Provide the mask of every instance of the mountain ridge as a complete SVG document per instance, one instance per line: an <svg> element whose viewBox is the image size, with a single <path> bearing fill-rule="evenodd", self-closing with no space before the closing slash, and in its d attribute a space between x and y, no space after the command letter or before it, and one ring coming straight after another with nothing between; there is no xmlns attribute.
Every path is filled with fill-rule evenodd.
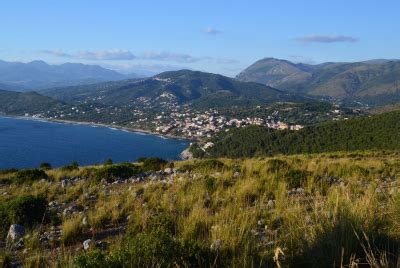
<svg viewBox="0 0 400 268"><path fill-rule="evenodd" d="M314 65L301 63L294 63L289 61L272 58L265 58L255 62L236 76L239 81L248 81L259 82L288 92L301 93L317 96L325 96L343 99L348 98L361 101L375 105L383 105L393 102L400 102L400 61L380 59L356 62L328 62Z"/></svg>
<svg viewBox="0 0 400 268"><path fill-rule="evenodd" d="M0 60L0 84L3 84L2 88L9 89L16 91L28 91L54 87L94 83L101 82L127 79L128 78L139 77L135 74L125 75L109 69L104 68L98 65L90 65L79 63L65 63L57 65L49 64L41 60L37 60L26 63L20 62L11 62Z"/></svg>

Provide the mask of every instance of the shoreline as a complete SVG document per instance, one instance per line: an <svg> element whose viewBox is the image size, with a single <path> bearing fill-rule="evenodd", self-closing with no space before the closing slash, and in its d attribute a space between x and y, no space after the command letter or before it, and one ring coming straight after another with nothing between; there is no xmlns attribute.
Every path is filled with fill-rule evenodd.
<svg viewBox="0 0 400 268"><path fill-rule="evenodd" d="M43 118L26 116L16 115L0 114L1 117L12 118L27 120L43 121L51 123L58 123L67 124L82 125L98 127L103 127L111 129L115 129L130 132L156 136L161 138L165 138L188 141L186 142L196 141L196 139L173 135L167 134L162 134L143 129L131 128L122 126L114 125L110 125L99 123L80 121L65 120L48 118Z"/></svg>

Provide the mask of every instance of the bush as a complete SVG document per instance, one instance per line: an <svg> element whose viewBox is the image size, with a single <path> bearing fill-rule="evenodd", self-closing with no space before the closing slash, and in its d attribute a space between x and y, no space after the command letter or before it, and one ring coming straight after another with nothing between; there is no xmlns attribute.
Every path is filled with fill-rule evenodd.
<svg viewBox="0 0 400 268"><path fill-rule="evenodd" d="M74 263L77 267L88 268L98 268L115 267L109 263L109 258L105 258L107 256L100 251L98 250L94 250L86 254L83 254L79 256L74 259Z"/></svg>
<svg viewBox="0 0 400 268"><path fill-rule="evenodd" d="M107 159L104 163L104 165L112 165L113 164L113 160L111 158Z"/></svg>
<svg viewBox="0 0 400 268"><path fill-rule="evenodd" d="M168 162L166 160L159 158L155 157L151 157L149 158L145 158L142 163L142 169L147 172L150 171L158 171L164 169Z"/></svg>
<svg viewBox="0 0 400 268"><path fill-rule="evenodd" d="M13 179L15 183L32 183L33 181L37 181L43 179L47 179L48 177L46 173L42 170L36 169L28 169L24 170L21 170L16 172Z"/></svg>
<svg viewBox="0 0 400 268"><path fill-rule="evenodd" d="M204 179L204 186L205 190L209 192L213 192L215 190L216 186L216 180L215 178L210 176L206 176Z"/></svg>
<svg viewBox="0 0 400 268"><path fill-rule="evenodd" d="M98 181L104 179L108 182L110 182L114 181L114 179L118 177L123 178L128 178L138 173L137 167L132 164L128 163L120 163L122 164L117 164L113 165L105 166L99 169L95 172L94 178Z"/></svg>
<svg viewBox="0 0 400 268"><path fill-rule="evenodd" d="M298 188L302 186L305 182L307 178L307 174L308 175L306 171L298 170L290 170L286 175L285 177L286 181L287 182L289 187L294 188Z"/></svg>
<svg viewBox="0 0 400 268"><path fill-rule="evenodd" d="M64 171L72 171L77 170L79 169L79 165L77 161L73 161L70 165L68 165L61 167L61 170Z"/></svg>
<svg viewBox="0 0 400 268"><path fill-rule="evenodd" d="M18 197L0 206L0 222L1 226L0 237L4 237L6 234L10 225L13 224L20 224L26 227L31 227L43 221L47 205L47 200L42 197L35 197L31 195Z"/></svg>
<svg viewBox="0 0 400 268"><path fill-rule="evenodd" d="M52 169L52 168L51 164L46 162L42 162L40 165L40 169L44 170L48 170Z"/></svg>

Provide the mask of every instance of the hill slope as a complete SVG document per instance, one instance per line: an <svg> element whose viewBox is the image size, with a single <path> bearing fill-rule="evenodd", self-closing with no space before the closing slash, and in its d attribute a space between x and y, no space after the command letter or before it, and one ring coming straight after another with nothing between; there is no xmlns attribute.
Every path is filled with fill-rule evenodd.
<svg viewBox="0 0 400 268"><path fill-rule="evenodd" d="M138 101L143 103L143 100L150 101L159 101L167 99L182 104L192 104L205 107L214 106L219 106L257 104L282 100L292 100L299 97L292 94L286 94L279 90L257 83L248 83L242 82L220 75L196 71L183 70L166 72L147 79L140 79L111 82L92 85L71 87L67 88L60 88L43 91L43 93L54 98L69 102L95 102L107 105L131 105Z"/></svg>
<svg viewBox="0 0 400 268"><path fill-rule="evenodd" d="M238 75L237 79L241 81L250 81L263 83L289 92L300 92L320 96L326 96L358 100L375 105L387 104L400 101L400 61L392 60L373 60L364 62L348 63L325 63L317 65L301 64L295 64L288 61L270 58L266 58L256 62Z"/></svg>
<svg viewBox="0 0 400 268"><path fill-rule="evenodd" d="M400 149L400 111L367 117L357 118L344 121L332 122L314 126L310 126L298 131L280 130L274 130L263 127L253 127L234 129L219 135L212 140L215 145L209 150L210 156L242 157L250 157L259 155L280 154L315 153L324 152L347 151L379 149Z"/></svg>
<svg viewBox="0 0 400 268"><path fill-rule="evenodd" d="M12 89L16 88L20 91L26 91L59 86L65 86L82 84L95 83L105 81L119 80L128 78L129 77L114 71L95 65L88 65L73 63L67 63L59 65L50 65L42 61L33 61L28 63L0 61L0 83L8 86L7 89Z"/></svg>
<svg viewBox="0 0 400 268"><path fill-rule="evenodd" d="M0 90L0 113L13 114L34 113L39 113L58 108L62 107L64 104L61 102L53 99L49 97L43 96L35 92L16 92Z"/></svg>

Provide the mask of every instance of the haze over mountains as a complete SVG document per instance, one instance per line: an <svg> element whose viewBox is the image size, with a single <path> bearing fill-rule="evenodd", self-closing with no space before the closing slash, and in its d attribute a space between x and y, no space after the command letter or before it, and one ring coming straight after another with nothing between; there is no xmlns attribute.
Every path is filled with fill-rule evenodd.
<svg viewBox="0 0 400 268"><path fill-rule="evenodd" d="M66 63L59 65L52 65L48 64L43 61L34 61L27 63L13 62L0 61L0 89L16 91L24 91L37 90L46 88L67 86L102 82L109 81L119 80L139 77L135 74L125 75L112 70L106 69L97 65L87 65L79 63Z"/></svg>
<svg viewBox="0 0 400 268"><path fill-rule="evenodd" d="M261 83L286 91L291 92L308 94L316 96L325 96L350 99L362 101L371 104L387 104L400 101L400 61L396 60L388 60L382 59L351 63L329 62L315 65L300 63L294 63L289 61L272 58L265 58L256 62L237 75L237 79L241 81L248 81Z"/></svg>

